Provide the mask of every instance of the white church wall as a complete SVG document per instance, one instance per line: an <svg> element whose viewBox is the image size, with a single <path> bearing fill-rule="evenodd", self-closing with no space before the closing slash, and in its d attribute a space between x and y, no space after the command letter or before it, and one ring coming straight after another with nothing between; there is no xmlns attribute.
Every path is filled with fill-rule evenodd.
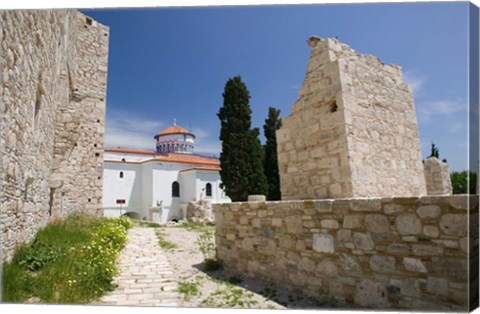
<svg viewBox="0 0 480 314"><path fill-rule="evenodd" d="M141 166L137 164L123 163L112 163L104 162L104 178L103 199L104 215L110 217L116 217L126 213L127 212L137 212L140 207L141 209L141 193L142 189L141 170ZM125 200L125 204L121 205L117 204L117 200Z"/></svg>
<svg viewBox="0 0 480 314"><path fill-rule="evenodd" d="M229 202L232 201L228 198L220 187L221 179L218 171L196 170L196 195L197 199L210 199L214 203L220 203ZM206 196L206 183L210 183L212 187L212 196Z"/></svg>
<svg viewBox="0 0 480 314"><path fill-rule="evenodd" d="M179 175L179 169L189 166L187 164L173 163L156 163L153 167L152 189L153 193L153 198L152 202L162 201L162 214L161 219L163 223L171 220L174 218L178 219L181 218L181 212L180 207L182 203L181 199L186 190L181 181ZM175 181L179 183L180 187L180 197L172 197L172 185Z"/></svg>
<svg viewBox="0 0 480 314"><path fill-rule="evenodd" d="M191 201L193 201L197 199L197 193L196 180L195 171L184 171L180 172L180 177L181 183L184 188L185 193L182 194L181 197L183 203L187 203Z"/></svg>
<svg viewBox="0 0 480 314"><path fill-rule="evenodd" d="M157 205L156 201L153 196L153 188L152 190L153 182L153 163L142 163L142 187L143 185L141 200L142 204L140 210L142 215L148 217L148 209L152 207Z"/></svg>
<svg viewBox="0 0 480 314"><path fill-rule="evenodd" d="M140 163L128 162L133 154L117 154L116 159L126 157L127 162L105 161L104 174L104 192L103 199L104 215L110 217L116 217L127 212L134 212L138 214L138 219L150 219L149 209L161 203L162 211L160 215L160 222L165 223L174 219L184 219L186 208L189 201L198 200L202 198L209 199L214 203L229 202L229 198L225 196L220 186L220 177L218 171L202 170L187 170L199 165L195 164L148 161ZM180 186L180 197L172 197L172 184L176 180ZM206 183L212 184L212 197L206 197ZM125 199L125 204L121 206L115 203L119 199ZM124 174L120 179L120 172Z"/></svg>

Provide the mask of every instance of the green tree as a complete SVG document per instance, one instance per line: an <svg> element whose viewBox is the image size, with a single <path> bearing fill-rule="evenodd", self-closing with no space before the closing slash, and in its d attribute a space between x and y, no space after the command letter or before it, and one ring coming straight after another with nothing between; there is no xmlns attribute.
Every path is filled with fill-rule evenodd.
<svg viewBox="0 0 480 314"><path fill-rule="evenodd" d="M263 127L264 131L264 135L266 139L266 143L264 147L265 153L264 169L268 184L268 188L267 199L272 200L281 200L280 182L278 165L277 152L276 130L280 128L282 124L282 120L279 118L280 110L269 106L268 116Z"/></svg>
<svg viewBox="0 0 480 314"><path fill-rule="evenodd" d="M259 134L259 128L251 129L251 109L249 105L250 94L247 88L239 76L237 76L228 80L225 86L223 95L224 101L217 115L221 122L220 139L222 142L222 151L220 156L222 188L224 188L227 195L234 201L245 201L250 194L266 194L268 188L263 168L264 154L262 146L258 138Z"/></svg>
<svg viewBox="0 0 480 314"><path fill-rule="evenodd" d="M461 171L463 172L452 172L451 175L453 194L476 194L477 174L474 172ZM469 176L470 173L470 178Z"/></svg>

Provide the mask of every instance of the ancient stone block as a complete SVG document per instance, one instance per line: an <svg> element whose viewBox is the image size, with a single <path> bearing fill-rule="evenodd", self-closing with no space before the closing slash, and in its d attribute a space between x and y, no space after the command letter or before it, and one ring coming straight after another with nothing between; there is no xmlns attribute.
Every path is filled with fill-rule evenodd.
<svg viewBox="0 0 480 314"><path fill-rule="evenodd" d="M365 223L367 230L373 233L384 233L388 231L389 231L389 226L390 228L389 222L386 216L379 214L367 214L365 217Z"/></svg>
<svg viewBox="0 0 480 314"><path fill-rule="evenodd" d="M387 253L392 254L405 254L409 252L410 250L410 246L406 244L402 243L393 243L387 246Z"/></svg>
<svg viewBox="0 0 480 314"><path fill-rule="evenodd" d="M358 249L363 250L371 250L373 249L375 245L369 233L359 233L357 232L353 235L355 247Z"/></svg>
<svg viewBox="0 0 480 314"><path fill-rule="evenodd" d="M333 237L329 234L314 234L313 237L313 244L312 246L313 250L322 253L334 253L335 250Z"/></svg>
<svg viewBox="0 0 480 314"><path fill-rule="evenodd" d="M388 215L401 213L407 211L408 207L403 205L397 204L385 204L383 208L384 213L388 214Z"/></svg>
<svg viewBox="0 0 480 314"><path fill-rule="evenodd" d="M431 238L437 238L439 235L439 231L437 227L435 226L427 225L423 227L423 234Z"/></svg>
<svg viewBox="0 0 480 314"><path fill-rule="evenodd" d="M339 231L338 229L336 236L338 241L343 243L344 242L350 242L351 240L351 230L345 229L340 229Z"/></svg>
<svg viewBox="0 0 480 314"><path fill-rule="evenodd" d="M412 251L415 255L420 256L431 256L442 255L444 250L443 249L443 248L437 245L433 244L426 244L414 243L416 244L412 244Z"/></svg>
<svg viewBox="0 0 480 314"><path fill-rule="evenodd" d="M347 274L354 276L361 276L363 275L363 271L361 266L356 258L357 257L352 256L343 253L339 256L338 260L338 264L343 271Z"/></svg>
<svg viewBox="0 0 480 314"><path fill-rule="evenodd" d="M283 226L283 223L281 218L272 218L272 226L275 227L279 227Z"/></svg>
<svg viewBox="0 0 480 314"><path fill-rule="evenodd" d="M467 223L467 214L444 214L440 219L439 224L441 232L446 235L459 237L463 237L467 235L468 226Z"/></svg>
<svg viewBox="0 0 480 314"><path fill-rule="evenodd" d="M427 270L425 266L421 260L417 258L405 257L403 259L403 263L405 267L405 269L409 271L423 273L427 272Z"/></svg>
<svg viewBox="0 0 480 314"><path fill-rule="evenodd" d="M301 217L295 216L290 216L285 219L285 223L287 228L287 231L290 233L298 233L302 231L303 230L302 225L302 221Z"/></svg>
<svg viewBox="0 0 480 314"><path fill-rule="evenodd" d="M322 213L328 212L332 212L332 203L334 203L330 200L323 200L315 202L315 208L317 212Z"/></svg>
<svg viewBox="0 0 480 314"><path fill-rule="evenodd" d="M415 214L409 213L398 215L395 221L396 227L398 231L401 235L413 235L420 234L422 231L422 226L421 222Z"/></svg>
<svg viewBox="0 0 480 314"><path fill-rule="evenodd" d="M338 229L339 227L339 222L338 224L337 220L331 219L325 219L321 221L320 224L322 228L331 229Z"/></svg>
<svg viewBox="0 0 480 314"><path fill-rule="evenodd" d="M395 271L395 257L391 256L373 255L370 259L370 267L373 271L383 273L391 273Z"/></svg>
<svg viewBox="0 0 480 314"><path fill-rule="evenodd" d="M349 201L349 202L351 210L357 212L376 212L381 211L382 207L380 199L359 199L357 200L353 199Z"/></svg>
<svg viewBox="0 0 480 314"><path fill-rule="evenodd" d="M305 271L309 272L313 272L313 271L315 267L315 261L314 263L311 259L304 257L300 260L299 264L299 268Z"/></svg>
<svg viewBox="0 0 480 314"><path fill-rule="evenodd" d="M364 307L375 308L387 308L389 304L386 296L387 294L383 285L368 279L364 279L357 285L355 291L354 302L360 306Z"/></svg>
<svg viewBox="0 0 480 314"><path fill-rule="evenodd" d="M364 219L364 216L362 215L345 215L344 218L342 227L346 229L353 229L362 227Z"/></svg>
<svg viewBox="0 0 480 314"><path fill-rule="evenodd" d="M441 212L441 210L439 206L435 205L423 205L418 208L417 211L418 216L422 219L427 218L435 218L439 216Z"/></svg>
<svg viewBox="0 0 480 314"><path fill-rule="evenodd" d="M325 259L324 259L316 266L315 270L319 275L336 276L338 273L338 269L335 263L329 260Z"/></svg>

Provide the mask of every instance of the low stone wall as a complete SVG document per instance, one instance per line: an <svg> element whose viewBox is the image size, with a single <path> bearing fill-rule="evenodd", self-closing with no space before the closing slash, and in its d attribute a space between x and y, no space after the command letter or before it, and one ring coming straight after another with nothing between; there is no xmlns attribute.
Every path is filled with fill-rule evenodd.
<svg viewBox="0 0 480 314"><path fill-rule="evenodd" d="M469 307L469 292L478 295L478 275L469 287L468 260L478 267L478 196L427 196L426 197L320 200L215 204L217 257L230 269L251 276L259 277L277 284L300 290L329 306L368 308L418 309L466 311ZM467 222L470 218L470 242Z"/></svg>

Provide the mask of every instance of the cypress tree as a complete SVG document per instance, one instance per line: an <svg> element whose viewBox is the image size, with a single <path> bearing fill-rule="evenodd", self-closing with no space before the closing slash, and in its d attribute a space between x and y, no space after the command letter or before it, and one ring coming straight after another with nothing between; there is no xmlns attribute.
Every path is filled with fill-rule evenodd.
<svg viewBox="0 0 480 314"><path fill-rule="evenodd" d="M268 116L263 127L264 131L264 135L266 139L266 143L264 147L265 153L264 169L268 184L268 188L267 199L272 200L281 200L280 182L278 165L277 152L276 130L277 130L281 127L282 123L281 119L279 118L280 110L269 106Z"/></svg>
<svg viewBox="0 0 480 314"><path fill-rule="evenodd" d="M249 104L250 95L248 89L241 80L240 76L228 79L223 92L224 102L217 115L221 122L220 139L222 142L222 150L220 156L222 188L224 188L227 195L234 201L245 201L250 194L266 194L267 190L267 185L263 167L264 153L260 142L258 138L259 132L258 128L251 129L251 110Z"/></svg>

